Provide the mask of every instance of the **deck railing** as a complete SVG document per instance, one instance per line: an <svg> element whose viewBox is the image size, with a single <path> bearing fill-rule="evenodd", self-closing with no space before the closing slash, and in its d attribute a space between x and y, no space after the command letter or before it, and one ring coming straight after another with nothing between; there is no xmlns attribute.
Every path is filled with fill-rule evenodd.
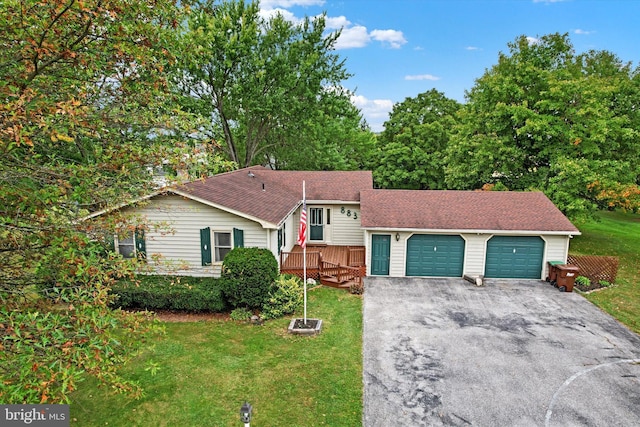
<svg viewBox="0 0 640 427"><path fill-rule="evenodd" d="M358 267L342 266L342 265L322 260L320 272L321 277L329 277L334 278L337 283L344 283L352 281L359 283L361 280L363 274L362 269Z"/></svg>
<svg viewBox="0 0 640 427"><path fill-rule="evenodd" d="M365 247L348 247L348 266L354 267L358 267L365 266Z"/></svg>
<svg viewBox="0 0 640 427"><path fill-rule="evenodd" d="M290 274L299 276L301 278L303 277L304 257L304 252L280 252L280 272L284 274ZM321 252L306 252L306 258L307 264L306 266L307 278L312 278L316 280L320 280L320 268L322 260Z"/></svg>
<svg viewBox="0 0 640 427"><path fill-rule="evenodd" d="M365 247L342 247L342 256L335 252L336 246L333 251L325 249L329 256L336 256L342 261L325 260L321 251L306 251L306 262L307 278L329 282L333 284L345 284L349 282L361 282L366 273L365 254ZM303 278L303 267L304 253L298 250L291 252L280 252L280 271L284 274L292 274ZM347 265L342 265L346 261Z"/></svg>

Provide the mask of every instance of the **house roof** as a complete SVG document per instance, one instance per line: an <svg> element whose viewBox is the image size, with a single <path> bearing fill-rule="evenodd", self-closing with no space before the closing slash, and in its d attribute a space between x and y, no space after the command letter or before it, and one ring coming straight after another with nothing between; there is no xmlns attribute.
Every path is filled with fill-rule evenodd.
<svg viewBox="0 0 640 427"><path fill-rule="evenodd" d="M364 228L448 230L467 230L492 232L493 231L529 231L568 234L579 234L578 230L542 192L459 191L437 190L414 191L410 190L366 190L361 193L361 223Z"/></svg>
<svg viewBox="0 0 640 427"><path fill-rule="evenodd" d="M373 187L372 175L370 171L286 171L272 170L259 166L255 166L226 173L215 175L205 179L177 186L175 192L268 223L277 225L287 217L302 202L302 182L306 181L306 199L315 201L358 202L360 198L360 190Z"/></svg>

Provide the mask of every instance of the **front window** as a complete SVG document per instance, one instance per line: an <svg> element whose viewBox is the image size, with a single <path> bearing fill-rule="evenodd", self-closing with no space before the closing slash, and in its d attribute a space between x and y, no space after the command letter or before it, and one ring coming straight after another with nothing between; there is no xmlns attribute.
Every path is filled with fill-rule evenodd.
<svg viewBox="0 0 640 427"><path fill-rule="evenodd" d="M125 258L135 258L135 238L133 232L130 232L126 235L118 238L118 253L122 255Z"/></svg>
<svg viewBox="0 0 640 427"><path fill-rule="evenodd" d="M231 233L227 232L214 232L215 259L215 262L222 262L224 258L227 254L232 248L232 242Z"/></svg>
<svg viewBox="0 0 640 427"><path fill-rule="evenodd" d="M143 228L136 228L138 229L124 231L123 233L116 236L114 240L116 252L123 256L125 258L135 258L137 257L142 259L146 257L146 249L145 234Z"/></svg>

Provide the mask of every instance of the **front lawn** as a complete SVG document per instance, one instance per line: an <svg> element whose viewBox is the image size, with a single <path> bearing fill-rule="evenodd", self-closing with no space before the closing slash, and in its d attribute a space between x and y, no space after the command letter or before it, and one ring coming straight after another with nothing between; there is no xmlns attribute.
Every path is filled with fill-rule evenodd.
<svg viewBox="0 0 640 427"><path fill-rule="evenodd" d="M241 425L239 411L245 399L254 407L252 424L259 426L279 425L286 426L352 426L361 424L362 414L362 298L341 290L322 287L309 291L308 316L323 319L323 332L315 337L300 337L287 334L286 329L291 318L270 321L260 326L221 320L184 323L165 323L166 335L160 338L126 370L145 389L145 396L138 400L114 394L90 381L83 383L74 394L71 406L72 426L226 426Z"/></svg>
<svg viewBox="0 0 640 427"><path fill-rule="evenodd" d="M601 220L577 225L583 235L574 237L571 243L570 252L579 255L610 255L619 257L619 269L615 286L587 294L586 298L612 315L636 332L640 334L640 215L636 214L617 212L601 212L599 216Z"/></svg>

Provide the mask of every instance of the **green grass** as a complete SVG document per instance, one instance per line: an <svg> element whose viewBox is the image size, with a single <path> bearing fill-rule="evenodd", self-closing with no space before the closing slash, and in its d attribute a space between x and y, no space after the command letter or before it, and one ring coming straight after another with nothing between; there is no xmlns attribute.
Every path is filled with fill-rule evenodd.
<svg viewBox="0 0 640 427"><path fill-rule="evenodd" d="M615 286L600 291L587 294L586 298L612 315L636 332L640 334L640 215L636 214L617 212L600 212L600 220L577 225L583 234L574 238L571 243L570 252L581 255L607 255L619 257L619 269Z"/></svg>
<svg viewBox="0 0 640 427"><path fill-rule="evenodd" d="M286 328L290 319L280 319L258 326L221 320L191 323L166 323L166 334L124 370L145 388L145 396L138 400L114 394L89 380L81 384L71 403L71 426L227 426L240 425L239 408L246 399L254 406L254 425L313 426L353 426L362 424L362 299L341 290L320 287L309 292L309 317L323 318L323 332L317 337L299 337L286 334ZM640 333L640 215L604 211L600 216L601 220L578 225L583 235L575 237L571 243L571 254L612 255L621 258L615 286L585 295L589 300L611 314L636 332ZM152 366L159 368L154 376Z"/></svg>
<svg viewBox="0 0 640 427"><path fill-rule="evenodd" d="M322 333L314 338L289 335L286 331L290 318L270 321L260 326L221 320L186 323L166 323L166 336L157 339L154 345L124 370L145 389L145 396L138 400L114 394L91 381L83 382L74 394L71 406L72 426L225 426L240 425L239 410L245 400L252 404L255 425L310 426L352 426L362 424L362 299L345 291L329 288L316 288L309 292L308 317L323 319ZM152 366L158 366L157 372L152 375Z"/></svg>

